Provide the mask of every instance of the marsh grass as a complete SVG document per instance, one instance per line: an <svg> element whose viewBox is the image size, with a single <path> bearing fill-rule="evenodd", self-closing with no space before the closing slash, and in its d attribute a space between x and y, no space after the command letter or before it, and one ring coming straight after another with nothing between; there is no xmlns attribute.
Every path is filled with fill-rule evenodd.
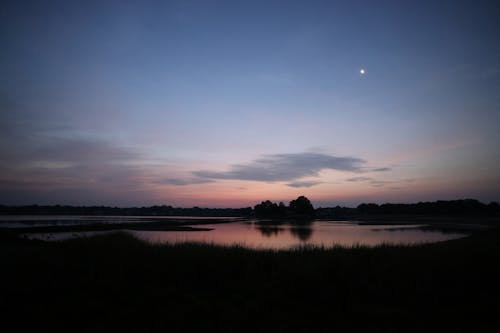
<svg viewBox="0 0 500 333"><path fill-rule="evenodd" d="M19 239L5 233L1 235L1 301L2 325L15 323L18 332L33 329L44 331L61 330L87 332L121 331L140 332L156 331L275 332L352 330L387 331L456 330L461 331L491 329L499 324L495 321L499 304L500 258L500 232L496 229L486 232L478 232L467 238L439 243L410 246L383 245L375 247L356 246L325 249L318 247L302 247L289 250L250 250L240 246L225 247L195 243L163 245L142 242L123 232L57 242L48 242Z"/></svg>

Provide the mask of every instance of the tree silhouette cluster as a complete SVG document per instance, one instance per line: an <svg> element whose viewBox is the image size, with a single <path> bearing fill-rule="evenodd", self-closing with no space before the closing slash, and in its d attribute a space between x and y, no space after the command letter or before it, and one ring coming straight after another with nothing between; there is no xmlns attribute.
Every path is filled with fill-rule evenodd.
<svg viewBox="0 0 500 333"><path fill-rule="evenodd" d="M492 202L489 204L484 204L474 199L465 199L463 200L440 201L432 202L421 202L414 204L392 204L388 203L379 205L373 203L365 204L360 204L356 209L356 213L359 215L440 215L494 215L500 213L500 206L497 202Z"/></svg>
<svg viewBox="0 0 500 333"><path fill-rule="evenodd" d="M95 206L66 206L62 205L44 206L39 205L19 206L8 206L0 205L0 215L72 215L95 216L111 216L115 215L124 216L189 216L212 217L230 217L251 216L253 212L252 207L240 208L204 208L196 207L186 208L174 207L167 205L144 207L131 207L125 208L117 207Z"/></svg>
<svg viewBox="0 0 500 333"><path fill-rule="evenodd" d="M282 202L278 204L274 203L269 200L264 201L259 204L255 205L254 210L255 216L260 217L275 217L298 216L313 216L315 212L314 208L310 201L305 196L301 196L296 199L291 201L288 207Z"/></svg>
<svg viewBox="0 0 500 333"><path fill-rule="evenodd" d="M315 209L306 197L300 196L287 206L282 202L277 204L267 200L255 206L243 208L204 208L196 207L188 208L174 207L167 205L144 207L131 207L127 208L99 206L76 206L56 205L48 206L38 205L14 206L0 205L0 215L72 215L95 216L180 216L221 217L248 217L252 216L263 217L314 216L318 218L351 218L382 215L426 215L459 216L463 215L476 216L500 216L500 205L496 202L485 204L473 199L412 203L414 204L392 204L388 203L379 205L374 203L363 203L354 208L336 206Z"/></svg>

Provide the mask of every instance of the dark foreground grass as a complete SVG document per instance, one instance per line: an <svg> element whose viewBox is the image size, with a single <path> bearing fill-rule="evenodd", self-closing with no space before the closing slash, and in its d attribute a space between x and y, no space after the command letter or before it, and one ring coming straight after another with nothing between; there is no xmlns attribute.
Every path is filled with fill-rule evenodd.
<svg viewBox="0 0 500 333"><path fill-rule="evenodd" d="M16 239L2 234L0 258L1 262L0 304L2 332L16 331L121 332L184 331L207 332L275 332L361 331L374 332L439 331L488 332L499 328L500 234L498 230L489 230L464 239L415 247L387 246L368 248L303 249L291 251L254 251L236 247L229 248L191 244L170 246L152 245L141 242L126 234L114 234L57 243Z"/></svg>

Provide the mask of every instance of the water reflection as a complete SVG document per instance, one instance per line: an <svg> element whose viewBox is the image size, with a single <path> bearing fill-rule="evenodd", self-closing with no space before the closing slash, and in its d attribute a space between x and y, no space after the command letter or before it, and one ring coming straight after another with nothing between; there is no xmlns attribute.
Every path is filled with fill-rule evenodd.
<svg viewBox="0 0 500 333"><path fill-rule="evenodd" d="M280 225L256 225L256 229L260 231L263 236L268 237L276 236L280 233L284 232L285 230L284 228L279 226Z"/></svg>
<svg viewBox="0 0 500 333"><path fill-rule="evenodd" d="M275 237L284 232L288 229L292 236L297 238L302 241L306 241L312 236L313 230L311 226L305 225L293 226L293 225L288 228L279 225L264 225L256 224L255 227L260 232L262 236L267 237Z"/></svg>
<svg viewBox="0 0 500 333"><path fill-rule="evenodd" d="M238 220L234 222L203 224L203 228L214 229L210 231L128 231L140 239L154 243L204 242L219 245L239 245L251 248L264 249L288 249L300 246L319 246L327 248L338 245L343 246L363 245L372 246L383 244L413 244L435 242L464 237L465 233L455 232L444 232L431 229L422 225L374 225L351 222L325 221L289 221L281 220L277 221L261 220ZM60 240L70 238L95 235L96 231L66 233L60 232L33 234L26 234L27 237L48 240Z"/></svg>
<svg viewBox="0 0 500 333"><path fill-rule="evenodd" d="M287 229L290 233L290 234L298 239L303 242L307 241L311 236L313 232L312 224L314 220L305 220L258 220L254 222L254 225L257 230L261 232L262 236L269 237L277 236L280 233L284 233Z"/></svg>
<svg viewBox="0 0 500 333"><path fill-rule="evenodd" d="M264 249L287 249L302 246L319 246L327 248L338 245L343 246L365 245L372 246L383 244L416 244L443 241L462 237L466 234L456 233L444 233L439 231L419 230L420 226L396 225L362 225L350 222L318 221L312 221L305 223L285 222L281 221L273 224L268 221L249 221L219 224L203 225L214 230L210 231L173 232L151 231L131 231L139 238L154 243L202 242L223 245L240 245L251 248Z"/></svg>
<svg viewBox="0 0 500 333"><path fill-rule="evenodd" d="M292 235L297 237L299 239L304 242L311 238L312 234L313 234L313 230L311 226L307 226L303 225L304 226L297 226L290 228L290 231Z"/></svg>

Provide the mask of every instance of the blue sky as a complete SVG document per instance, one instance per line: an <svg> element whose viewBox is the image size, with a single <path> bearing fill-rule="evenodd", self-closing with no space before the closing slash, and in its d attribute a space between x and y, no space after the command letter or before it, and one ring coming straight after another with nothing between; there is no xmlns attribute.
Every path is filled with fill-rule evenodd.
<svg viewBox="0 0 500 333"><path fill-rule="evenodd" d="M361 202L405 202L472 197L485 201L500 201L500 39L499 6L492 1L202 1L4 1L0 17L0 204L70 204L214 206L248 206L265 199L287 201L305 194L317 205L355 205Z"/></svg>

